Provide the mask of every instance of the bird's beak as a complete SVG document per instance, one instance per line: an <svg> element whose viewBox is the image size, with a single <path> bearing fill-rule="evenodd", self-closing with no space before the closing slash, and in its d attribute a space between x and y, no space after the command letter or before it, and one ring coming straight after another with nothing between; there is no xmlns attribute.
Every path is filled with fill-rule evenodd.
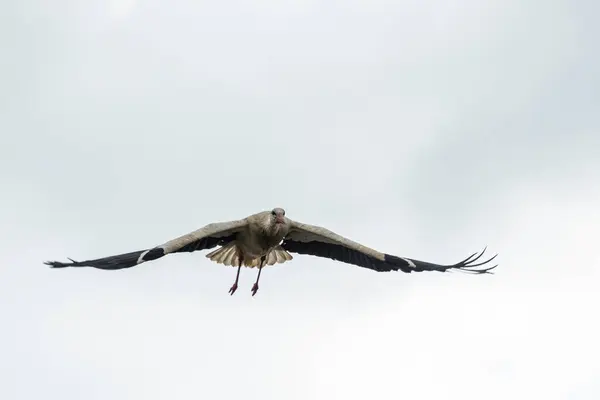
<svg viewBox="0 0 600 400"><path fill-rule="evenodd" d="M283 217L281 216L277 216L276 221L276 223L284 223L285 221Z"/></svg>

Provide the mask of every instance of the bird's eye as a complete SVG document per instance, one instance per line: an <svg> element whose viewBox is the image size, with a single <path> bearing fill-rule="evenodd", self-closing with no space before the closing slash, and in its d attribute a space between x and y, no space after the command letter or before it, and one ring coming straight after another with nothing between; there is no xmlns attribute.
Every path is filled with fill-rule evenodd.
<svg viewBox="0 0 600 400"><path fill-rule="evenodd" d="M276 215L276 212L274 210L270 213L274 216Z"/></svg>

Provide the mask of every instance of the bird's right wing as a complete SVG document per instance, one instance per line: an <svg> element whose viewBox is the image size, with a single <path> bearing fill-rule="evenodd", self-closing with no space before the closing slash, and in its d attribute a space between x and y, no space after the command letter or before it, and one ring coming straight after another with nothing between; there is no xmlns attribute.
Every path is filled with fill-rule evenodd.
<svg viewBox="0 0 600 400"><path fill-rule="evenodd" d="M149 249L142 250L80 262L69 259L71 263L66 263L55 261L46 261L45 264L54 268L75 267L90 267L107 270L114 270L133 267L142 263L160 258L168 254L180 252L190 252L212 248L218 245L222 245L234 240L236 234L248 225L247 217L243 219L217 223L211 223L197 230L181 236Z"/></svg>
<svg viewBox="0 0 600 400"><path fill-rule="evenodd" d="M327 258L381 272L388 271L402 271L406 273L428 271L438 271L442 272L454 269L479 274L488 273L497 266L479 269L473 268L485 264L494 259L496 255L483 262L475 263L484 253L485 249L476 257L477 253L455 264L446 265L422 261L406 257L400 257L378 251L346 238L323 227L302 223L295 221L291 221L291 230L280 246L288 252Z"/></svg>

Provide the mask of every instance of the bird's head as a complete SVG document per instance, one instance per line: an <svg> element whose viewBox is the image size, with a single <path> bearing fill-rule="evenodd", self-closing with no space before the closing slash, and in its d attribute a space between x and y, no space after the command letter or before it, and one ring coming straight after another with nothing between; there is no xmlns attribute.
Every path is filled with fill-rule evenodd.
<svg viewBox="0 0 600 400"><path fill-rule="evenodd" d="M282 225L286 223L285 210L281 208L277 207L272 210L270 214L271 222L274 225Z"/></svg>

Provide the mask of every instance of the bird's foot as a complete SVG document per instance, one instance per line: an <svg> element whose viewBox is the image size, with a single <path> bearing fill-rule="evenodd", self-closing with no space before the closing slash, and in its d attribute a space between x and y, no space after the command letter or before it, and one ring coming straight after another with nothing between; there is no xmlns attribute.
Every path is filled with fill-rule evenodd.
<svg viewBox="0 0 600 400"><path fill-rule="evenodd" d="M230 295L233 295L234 294L238 287L237 283L234 283L232 287L229 290Z"/></svg>
<svg viewBox="0 0 600 400"><path fill-rule="evenodd" d="M256 283L255 282L251 290L252 292L252 296L254 296L258 290L259 288L258 284Z"/></svg>

